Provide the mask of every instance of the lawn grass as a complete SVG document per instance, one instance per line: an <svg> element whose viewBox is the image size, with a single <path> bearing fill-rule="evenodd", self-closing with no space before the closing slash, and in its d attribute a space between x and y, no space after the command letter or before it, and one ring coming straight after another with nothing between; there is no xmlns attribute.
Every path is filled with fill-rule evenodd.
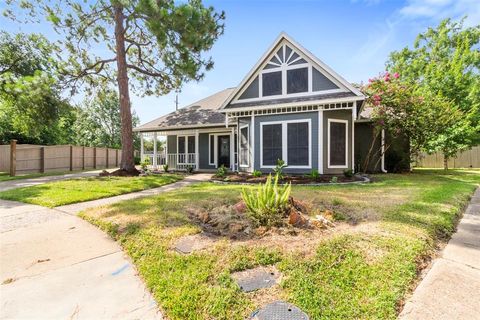
<svg viewBox="0 0 480 320"><path fill-rule="evenodd" d="M81 214L84 218L106 230L119 241L133 260L164 314L170 319L245 319L254 310L265 303L280 299L294 303L308 313L312 319L395 319L401 307L403 299L415 283L420 266L431 256L439 242L447 240L454 230L457 219L473 191L480 183L479 171L453 170L446 174L440 170L420 170L412 174L396 175L388 174L375 177L376 182L368 185L331 185L316 187L293 186L292 192L295 197L323 209L328 208L346 222L333 229L334 234L326 236L306 251L294 246L295 236L281 246L265 238L252 242L242 242L223 239L210 248L187 255L180 255L171 249L175 240L184 235L197 233L201 229L187 218L188 207L212 208L225 204L232 204L239 200L242 186L218 185L207 183L191 186L182 190L90 210ZM244 294L231 279L231 272L247 269L259 265L274 265L284 274L280 286Z"/></svg>
<svg viewBox="0 0 480 320"><path fill-rule="evenodd" d="M183 176L172 174L163 174L161 175L153 175L142 177L97 177L79 178L47 183L40 185L26 187L9 190L0 193L0 199L17 201L49 207L53 207L103 198L157 187L180 180Z"/></svg>

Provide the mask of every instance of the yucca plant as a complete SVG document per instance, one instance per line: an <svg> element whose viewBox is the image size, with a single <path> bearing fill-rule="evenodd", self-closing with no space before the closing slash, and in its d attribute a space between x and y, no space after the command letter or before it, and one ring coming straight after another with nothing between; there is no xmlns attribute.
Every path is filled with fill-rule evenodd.
<svg viewBox="0 0 480 320"><path fill-rule="evenodd" d="M279 177L277 175L272 181L272 176L269 175L265 183L258 186L256 190L247 191L247 189L242 189L242 198L246 205L248 214L256 225L267 226L272 226L281 224L283 216L287 208L291 190L291 184L286 184L284 187L278 184Z"/></svg>

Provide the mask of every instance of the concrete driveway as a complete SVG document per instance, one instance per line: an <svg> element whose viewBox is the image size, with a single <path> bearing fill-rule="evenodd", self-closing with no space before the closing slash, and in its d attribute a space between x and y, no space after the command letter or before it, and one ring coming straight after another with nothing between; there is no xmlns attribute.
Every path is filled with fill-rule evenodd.
<svg viewBox="0 0 480 320"><path fill-rule="evenodd" d="M81 219L53 209L48 209L38 206L0 200L0 288L0 319L161 319L156 305L130 262L123 254L120 247L104 233Z"/></svg>

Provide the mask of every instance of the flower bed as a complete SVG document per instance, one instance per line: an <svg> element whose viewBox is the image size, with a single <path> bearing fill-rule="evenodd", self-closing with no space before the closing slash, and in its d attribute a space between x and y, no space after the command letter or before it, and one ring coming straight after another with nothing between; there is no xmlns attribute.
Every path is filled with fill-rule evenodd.
<svg viewBox="0 0 480 320"><path fill-rule="evenodd" d="M355 175L351 177L347 177L343 175L322 175L318 177L314 178L307 175L284 175L283 179L280 180L281 183L289 183L299 185L310 184L314 185L316 184L339 183L368 182L370 181L366 177ZM229 173L222 177L216 175L211 178L212 181L217 182L230 183L249 184L253 184L264 183L269 175L265 174L259 177L256 177L251 174L247 173Z"/></svg>

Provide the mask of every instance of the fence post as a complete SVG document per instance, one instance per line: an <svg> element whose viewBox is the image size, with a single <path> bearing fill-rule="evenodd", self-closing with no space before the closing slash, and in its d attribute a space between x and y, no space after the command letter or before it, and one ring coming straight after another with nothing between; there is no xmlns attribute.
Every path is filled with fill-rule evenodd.
<svg viewBox="0 0 480 320"><path fill-rule="evenodd" d="M73 171L73 147L74 146L70 145L70 171Z"/></svg>
<svg viewBox="0 0 480 320"><path fill-rule="evenodd" d="M85 170L85 148L83 145L82 150L82 170Z"/></svg>
<svg viewBox="0 0 480 320"><path fill-rule="evenodd" d="M109 151L108 147L105 148L106 154L106 160L105 167L108 168L109 164Z"/></svg>
<svg viewBox="0 0 480 320"><path fill-rule="evenodd" d="M115 167L118 167L118 149L116 149L116 156Z"/></svg>
<svg viewBox="0 0 480 320"><path fill-rule="evenodd" d="M93 168L96 169L97 167L97 152L96 152L97 150L96 149L98 148L94 147L93 152Z"/></svg>
<svg viewBox="0 0 480 320"><path fill-rule="evenodd" d="M16 174L16 146L17 140L12 139L10 143L10 176L15 176Z"/></svg>
<svg viewBox="0 0 480 320"><path fill-rule="evenodd" d="M45 173L45 147L42 146L40 149L40 173Z"/></svg>

